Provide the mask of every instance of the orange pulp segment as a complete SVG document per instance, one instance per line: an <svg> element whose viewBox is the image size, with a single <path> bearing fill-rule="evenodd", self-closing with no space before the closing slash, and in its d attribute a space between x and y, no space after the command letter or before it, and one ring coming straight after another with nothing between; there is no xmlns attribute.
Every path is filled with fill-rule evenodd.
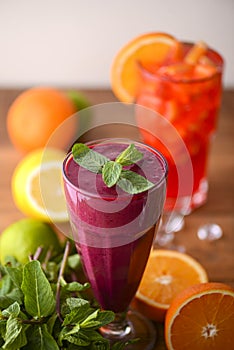
<svg viewBox="0 0 234 350"><path fill-rule="evenodd" d="M173 36L163 33L155 32L141 35L132 40L119 51L113 61L111 69L111 83L114 94L123 102L133 102L136 96L139 76L138 65L142 64L144 68L149 68L149 71L155 67L159 67L168 63L169 62L175 62L181 57L181 45Z"/></svg>
<svg viewBox="0 0 234 350"><path fill-rule="evenodd" d="M163 322L167 311L172 301L176 295L189 286L202 282L207 282L208 280L207 273L200 263L187 254L176 251L160 249L154 249L151 253L142 279L134 300L133 306L147 317L153 320Z"/></svg>
<svg viewBox="0 0 234 350"><path fill-rule="evenodd" d="M197 63L202 56L205 55L205 54L207 50L207 45L203 41L199 41L191 48L187 54L184 59L184 62L188 64L192 64L192 65Z"/></svg>
<svg viewBox="0 0 234 350"><path fill-rule="evenodd" d="M172 302L166 316L165 327L165 339L168 350L183 350L187 349L194 350L204 350L209 349L220 350L233 348L234 340L234 289L227 285L222 283L211 283L201 283L187 288L178 295Z"/></svg>

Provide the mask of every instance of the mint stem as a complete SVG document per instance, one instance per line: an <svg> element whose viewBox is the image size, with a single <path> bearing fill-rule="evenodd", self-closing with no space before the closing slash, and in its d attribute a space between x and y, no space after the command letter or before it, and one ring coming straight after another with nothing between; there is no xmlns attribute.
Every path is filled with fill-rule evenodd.
<svg viewBox="0 0 234 350"><path fill-rule="evenodd" d="M57 282L56 295L56 312L60 321L63 322L63 319L61 315L60 304L60 296L61 286L60 281L63 277L63 276L67 262L70 251L70 242L68 241L67 240L66 244L63 257L60 268Z"/></svg>
<svg viewBox="0 0 234 350"><path fill-rule="evenodd" d="M41 265L42 265L43 269L45 270L48 263L52 255L52 250L50 249L48 249L46 253L45 259L44 260Z"/></svg>
<svg viewBox="0 0 234 350"><path fill-rule="evenodd" d="M43 247L39 246L34 254L29 255L29 261L31 261L38 260L43 250Z"/></svg>

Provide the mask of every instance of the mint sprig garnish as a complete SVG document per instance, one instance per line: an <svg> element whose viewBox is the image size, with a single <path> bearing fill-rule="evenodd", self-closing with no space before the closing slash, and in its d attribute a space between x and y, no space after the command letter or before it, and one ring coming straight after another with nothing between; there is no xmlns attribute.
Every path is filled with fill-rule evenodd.
<svg viewBox="0 0 234 350"><path fill-rule="evenodd" d="M114 161L109 159L101 154L91 149L87 146L81 143L78 143L73 146L72 151L73 157L75 162L88 170L97 174L99 173L102 174L103 180L107 187L111 187L117 185L123 190L128 193L132 194L136 194L148 190L154 186L154 184L139 174L130 170L124 168L125 166L129 166L134 164L143 158L143 154L136 148L134 144L130 144L125 150L118 155Z"/></svg>

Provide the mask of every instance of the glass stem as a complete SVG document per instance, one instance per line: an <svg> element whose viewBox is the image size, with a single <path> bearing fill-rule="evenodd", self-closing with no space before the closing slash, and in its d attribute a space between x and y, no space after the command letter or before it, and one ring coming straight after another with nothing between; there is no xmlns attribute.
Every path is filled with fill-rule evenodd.
<svg viewBox="0 0 234 350"><path fill-rule="evenodd" d="M116 313L114 321L105 326L101 328L101 332L103 336L108 338L111 339L116 340L124 338L131 333L131 328L126 318L126 312L121 312L123 313Z"/></svg>

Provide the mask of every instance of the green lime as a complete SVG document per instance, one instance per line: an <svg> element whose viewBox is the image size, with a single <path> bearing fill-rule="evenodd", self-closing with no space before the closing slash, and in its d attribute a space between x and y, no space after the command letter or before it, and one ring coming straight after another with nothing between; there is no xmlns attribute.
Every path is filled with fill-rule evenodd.
<svg viewBox="0 0 234 350"><path fill-rule="evenodd" d="M67 92L68 97L70 98L74 105L77 111L77 117L79 121L78 126L79 124L79 129L78 131L79 137L84 135L88 131L92 128L91 124L92 116L92 108L88 108L92 106L90 101L88 99L85 94L79 91L72 90Z"/></svg>
<svg viewBox="0 0 234 350"><path fill-rule="evenodd" d="M90 101L87 98L82 92L72 90L67 92L68 97L69 97L75 106L78 112L79 111L86 108L90 107L91 105Z"/></svg>
<svg viewBox="0 0 234 350"><path fill-rule="evenodd" d="M49 224L43 222L39 220L30 218L26 218L18 221L10 225L1 233L0 238L0 259L1 263L5 263L8 256L13 256L20 262L24 264L28 262L29 256L35 254L38 247L42 247L42 254L39 256L42 261L46 254L49 249L52 251L52 255L56 253L60 252L61 248L60 242L56 233Z"/></svg>

